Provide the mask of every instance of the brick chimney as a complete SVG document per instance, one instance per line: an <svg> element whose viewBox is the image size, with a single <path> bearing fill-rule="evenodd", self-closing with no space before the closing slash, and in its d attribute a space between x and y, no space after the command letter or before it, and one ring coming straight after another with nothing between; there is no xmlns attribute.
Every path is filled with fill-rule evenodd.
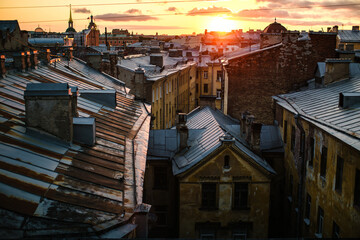
<svg viewBox="0 0 360 240"><path fill-rule="evenodd" d="M187 118L187 114L183 113L178 113L177 117L176 126L177 131L180 139L180 143L179 150L180 151L188 147L187 143L188 139L188 127L186 126Z"/></svg>
<svg viewBox="0 0 360 240"><path fill-rule="evenodd" d="M51 134L67 142L71 142L73 137L73 110L71 89L67 83L28 83L24 95L25 102L26 124L27 127L39 129Z"/></svg>
<svg viewBox="0 0 360 240"><path fill-rule="evenodd" d="M338 26L336 24L334 27L333 25L332 32L338 32Z"/></svg>
<svg viewBox="0 0 360 240"><path fill-rule="evenodd" d="M102 71L102 60L103 54L101 53L87 53L86 58L87 56L87 64L95 69L99 71Z"/></svg>
<svg viewBox="0 0 360 240"><path fill-rule="evenodd" d="M31 64L35 70L36 68L37 70L38 62L38 51L36 50L34 50L30 53L32 53L31 56Z"/></svg>
<svg viewBox="0 0 360 240"><path fill-rule="evenodd" d="M349 78L349 66L352 60L348 59L344 59L340 58L338 59L326 59L325 64L326 64L325 71L324 81L324 85L327 85L331 83L343 80Z"/></svg>
<svg viewBox="0 0 360 240"><path fill-rule="evenodd" d="M15 68L20 71L25 71L26 67L25 57L26 57L24 52L17 52L13 54Z"/></svg>
<svg viewBox="0 0 360 240"><path fill-rule="evenodd" d="M352 31L359 31L359 26L352 26Z"/></svg>
<svg viewBox="0 0 360 240"><path fill-rule="evenodd" d="M71 46L68 50L68 58L70 61L73 60L73 49Z"/></svg>
<svg viewBox="0 0 360 240"><path fill-rule="evenodd" d="M161 54L151 54L150 57L150 64L155 65L159 67L163 67L163 55Z"/></svg>
<svg viewBox="0 0 360 240"><path fill-rule="evenodd" d="M5 61L6 59L5 55L1 55L0 58L0 77L3 78L5 77L6 73Z"/></svg>
<svg viewBox="0 0 360 240"><path fill-rule="evenodd" d="M116 77L116 69L117 61L118 57L116 53L111 53L109 54L110 66L110 75L114 77Z"/></svg>
<svg viewBox="0 0 360 240"><path fill-rule="evenodd" d="M260 151L260 140L262 124L253 122L251 125L250 141L250 145L253 150L256 151Z"/></svg>
<svg viewBox="0 0 360 240"><path fill-rule="evenodd" d="M31 62L31 55L30 51L28 51L24 54L26 54L25 61L26 65L26 69L29 70L30 70L32 65Z"/></svg>
<svg viewBox="0 0 360 240"><path fill-rule="evenodd" d="M51 53L50 49L45 49L47 50L42 52L42 50L39 55L39 59L45 64L49 64L51 59Z"/></svg>

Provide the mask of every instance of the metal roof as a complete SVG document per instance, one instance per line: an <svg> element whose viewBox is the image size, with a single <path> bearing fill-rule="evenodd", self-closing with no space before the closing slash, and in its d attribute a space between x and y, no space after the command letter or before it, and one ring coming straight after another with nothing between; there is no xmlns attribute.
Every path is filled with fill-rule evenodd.
<svg viewBox="0 0 360 240"><path fill-rule="evenodd" d="M346 92L360 92L360 75L357 75L356 77L330 84L323 88L309 90L276 96L273 97L279 105L296 114L300 114L301 118L312 123L330 134L358 150L360 150L360 109L359 105L351 108L343 108L339 107L339 94Z"/></svg>
<svg viewBox="0 0 360 240"><path fill-rule="evenodd" d="M360 31L346 30L339 30L338 33L337 37L340 39L340 42L351 43L359 43L360 41Z"/></svg>
<svg viewBox="0 0 360 240"><path fill-rule="evenodd" d="M25 114L24 91L28 83L64 83L83 89L111 89L115 82L104 75L100 77L101 73L91 74L94 72L82 62L75 59L69 63L63 61L26 72L9 72L6 77L0 80L0 200L1 237L9 237L60 236L68 234L91 234L112 229L128 219L131 215L136 204L142 202L142 180L145 169L148 135L150 119L143 103L136 101L125 93L123 83L118 82L115 108L110 108L98 103L79 97L78 102L79 117L94 117L96 122L96 144L92 146L64 143L56 138L32 129L27 129L25 125ZM125 217L120 216L125 212Z"/></svg>
<svg viewBox="0 0 360 240"><path fill-rule="evenodd" d="M207 156L220 147L222 144L220 137L224 137L227 133L235 138L235 146L242 152L255 162L255 164L269 172L274 174L275 172L267 162L254 153L238 138L240 129L239 122L225 115L219 111L207 106L203 108L198 108L188 114L186 126L188 126L190 135L191 131L195 129L194 135L188 142L189 147L175 155L173 159L173 170L174 176L184 172L198 164ZM239 129L234 132L233 129Z"/></svg>

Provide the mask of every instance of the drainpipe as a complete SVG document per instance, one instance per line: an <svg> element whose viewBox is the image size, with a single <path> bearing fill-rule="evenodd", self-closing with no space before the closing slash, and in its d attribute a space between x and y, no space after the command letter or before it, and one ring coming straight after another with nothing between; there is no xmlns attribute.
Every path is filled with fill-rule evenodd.
<svg viewBox="0 0 360 240"><path fill-rule="evenodd" d="M302 237L302 224L300 224L300 223L303 218L303 197L305 185L305 177L306 179L305 173L306 175L305 168L305 153L304 149L305 141L305 132L299 120L300 120L300 115L298 114L297 113L294 117L296 125L300 130L300 157L299 155L300 161L300 165L301 173L299 177L299 188L298 202L297 200L298 205L297 226L297 231L296 229L297 237L298 238Z"/></svg>

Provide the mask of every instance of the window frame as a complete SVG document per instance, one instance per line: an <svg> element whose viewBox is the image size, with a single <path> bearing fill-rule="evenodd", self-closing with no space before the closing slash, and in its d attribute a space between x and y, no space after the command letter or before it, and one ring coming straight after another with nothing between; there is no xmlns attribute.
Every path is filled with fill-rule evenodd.
<svg viewBox="0 0 360 240"><path fill-rule="evenodd" d="M328 152L328 148L325 146L323 146L322 149L320 164L320 176L325 179L326 179L327 167Z"/></svg>
<svg viewBox="0 0 360 240"><path fill-rule="evenodd" d="M335 191L339 193L340 195L342 192L343 174L344 164L344 159L338 155L337 156L336 169L335 186Z"/></svg>
<svg viewBox="0 0 360 240"><path fill-rule="evenodd" d="M233 209L236 210L246 210L250 209L249 202L249 182L235 182L234 185L233 205ZM246 186L246 188L243 188L243 186ZM244 203L243 201L245 201L245 205Z"/></svg>
<svg viewBox="0 0 360 240"><path fill-rule="evenodd" d="M214 182L202 182L201 185L201 205L200 209L203 210L214 210L218 209L218 184Z"/></svg>

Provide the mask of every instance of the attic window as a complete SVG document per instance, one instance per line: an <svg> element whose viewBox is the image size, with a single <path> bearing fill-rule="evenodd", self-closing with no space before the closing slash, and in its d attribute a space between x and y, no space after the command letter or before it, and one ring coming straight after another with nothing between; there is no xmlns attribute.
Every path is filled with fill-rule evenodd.
<svg viewBox="0 0 360 240"><path fill-rule="evenodd" d="M229 169L230 167L230 158L227 154L224 158L224 169Z"/></svg>

